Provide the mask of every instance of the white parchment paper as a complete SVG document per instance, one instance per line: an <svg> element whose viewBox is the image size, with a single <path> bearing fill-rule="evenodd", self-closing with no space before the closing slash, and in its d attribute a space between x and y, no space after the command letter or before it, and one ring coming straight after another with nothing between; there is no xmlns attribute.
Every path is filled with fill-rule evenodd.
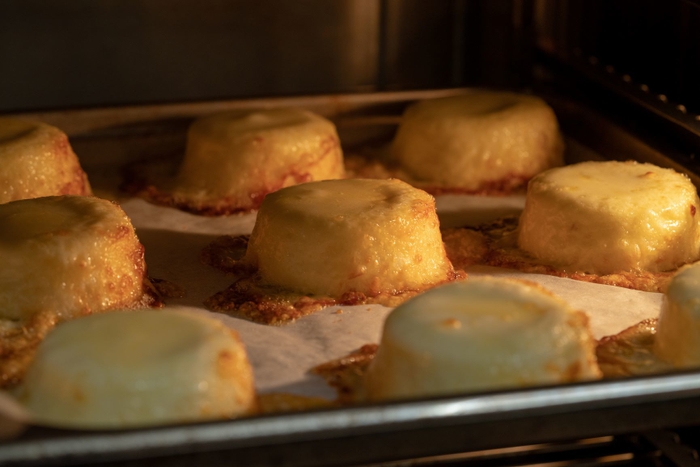
<svg viewBox="0 0 700 467"><path fill-rule="evenodd" d="M196 216L173 209L153 205L139 199L129 199L120 204L131 218L140 239L146 248L146 258L150 276L172 281L186 289L187 295L180 299L169 299L168 304L186 306L197 312L210 314L237 331L246 345L254 368L257 388L261 392L285 392L333 398L335 393L319 378L307 373L315 365L344 355L364 344L379 341L383 322L390 309L377 305L328 308L283 327L266 326L208 311L201 304L206 298L230 285L232 278L201 263L199 258L202 248L218 236L226 234L236 235L250 233L255 223L255 214L215 218ZM540 275L530 274L490 267L477 267L467 272L474 275L495 275L528 279L539 283L571 304L589 315L592 332L596 338L616 333L644 319L657 316L663 295ZM524 204L524 197L494 198L462 196L444 196L437 199L438 212L443 226L474 225L506 215L518 215Z"/></svg>

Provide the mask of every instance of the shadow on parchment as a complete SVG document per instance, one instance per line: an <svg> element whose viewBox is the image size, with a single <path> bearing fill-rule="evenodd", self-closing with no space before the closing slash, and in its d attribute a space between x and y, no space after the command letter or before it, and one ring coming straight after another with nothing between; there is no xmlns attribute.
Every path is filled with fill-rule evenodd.
<svg viewBox="0 0 700 467"><path fill-rule="evenodd" d="M233 278L213 268L202 263L200 257L202 249L220 235L182 232L158 229L139 228L135 230L144 248L149 277L167 280L185 289L185 296L181 298L170 298L165 300L168 305L183 305L203 308L203 301L215 293L228 287L232 283Z"/></svg>

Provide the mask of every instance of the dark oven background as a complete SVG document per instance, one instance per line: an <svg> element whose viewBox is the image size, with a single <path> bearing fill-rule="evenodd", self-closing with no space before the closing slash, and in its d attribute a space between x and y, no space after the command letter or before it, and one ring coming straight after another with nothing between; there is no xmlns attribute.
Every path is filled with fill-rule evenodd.
<svg viewBox="0 0 700 467"><path fill-rule="evenodd" d="M0 113L133 104L181 102L267 96L323 94L480 86L528 89L549 82L570 83L567 94L580 94L583 102L610 101L600 87L624 101L668 121L692 147L682 148L688 154L700 145L698 125L700 105L700 40L700 0L307 0L283 1L231 0L5 0L0 3Z"/></svg>
<svg viewBox="0 0 700 467"><path fill-rule="evenodd" d="M232 0L3 0L0 5L0 112L143 103L158 103L263 96L296 95L456 87L468 85L489 85L519 87L528 67L533 2L504 0L308 0L282 1Z"/></svg>

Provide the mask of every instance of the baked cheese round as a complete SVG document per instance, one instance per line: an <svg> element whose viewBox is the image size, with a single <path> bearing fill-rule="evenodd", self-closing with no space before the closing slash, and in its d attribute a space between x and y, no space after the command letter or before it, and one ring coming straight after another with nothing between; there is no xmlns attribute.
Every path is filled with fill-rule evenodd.
<svg viewBox="0 0 700 467"><path fill-rule="evenodd" d="M91 189L86 176L64 133L59 129L43 123L11 118L0 118L0 203L6 203L11 201L55 195L91 195Z"/></svg>
<svg viewBox="0 0 700 467"><path fill-rule="evenodd" d="M251 413L256 409L256 398L251 367L244 347L236 333L214 319L202 315L175 309L124 311L95 315L64 323L56 327L40 345L18 394L36 422L47 425L87 429L111 429L234 417Z"/></svg>
<svg viewBox="0 0 700 467"><path fill-rule="evenodd" d="M563 164L563 144L554 112L546 103L537 97L503 92L475 91L464 95L421 101L409 107L404 114L391 149L393 156L409 174L418 181L432 182L441 187L466 189L475 191L492 187L511 187L520 185L539 172Z"/></svg>
<svg viewBox="0 0 700 467"><path fill-rule="evenodd" d="M345 176L342 152L335 126L329 121L308 111L282 108L258 111L246 114L239 112L220 113L196 120L189 129L185 156L178 175L177 186L174 192L175 197L184 197L206 205L224 205L231 209L257 208L265 195L284 187L311 181L341 178Z"/></svg>
<svg viewBox="0 0 700 467"><path fill-rule="evenodd" d="M604 162L586 162L549 170L533 178L528 186L525 208L519 222L518 247L536 258L562 270L601 274L638 270L653 272L667 271L700 258L700 243L697 212L700 202L695 187L685 175L646 163L608 161Z"/></svg>
<svg viewBox="0 0 700 467"><path fill-rule="evenodd" d="M471 278L467 281L439 287L416 297L393 310L386 320L378 351L365 376L363 388L366 399L377 400L429 396L571 382L600 378L595 358L595 342L590 333L586 314L572 311L564 302L538 287L516 281L491 278Z"/></svg>
<svg viewBox="0 0 700 467"><path fill-rule="evenodd" d="M371 296L417 290L453 278L454 270L446 255L440 232L434 197L399 180L348 179L308 183L283 189L267 196L261 206L248 246L244 261L251 265L265 282L301 293L337 297L349 292L358 292Z"/></svg>
<svg viewBox="0 0 700 467"><path fill-rule="evenodd" d="M140 301L144 293L143 282L146 269L143 246L139 242L129 219L120 207L109 201L93 197L73 196L61 196L14 201L0 206L0 310L0 318L22 321L38 312L51 311L59 318L69 318L107 309L130 306Z"/></svg>
<svg viewBox="0 0 700 467"><path fill-rule="evenodd" d="M658 319L656 335L654 345L654 353L662 359L677 367L695 367L700 366L700 263L683 269L673 277L666 291L662 308Z"/></svg>

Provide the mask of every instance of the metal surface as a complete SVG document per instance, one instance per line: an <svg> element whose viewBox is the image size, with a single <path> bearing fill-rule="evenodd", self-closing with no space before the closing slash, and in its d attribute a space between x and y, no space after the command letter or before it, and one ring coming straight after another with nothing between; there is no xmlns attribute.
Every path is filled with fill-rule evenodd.
<svg viewBox="0 0 700 467"><path fill-rule="evenodd" d="M238 465L254 465L262 459L283 458L286 465L336 465L430 455L583 437L623 433L633 430L650 430L700 423L700 372L672 375L455 397L243 419L228 422L95 434L56 432L52 435L7 443L0 448L0 463L51 465L165 457L184 461L188 456L239 457ZM312 452L299 448L313 446Z"/></svg>
<svg viewBox="0 0 700 467"><path fill-rule="evenodd" d="M93 106L213 99L249 96L369 91L376 89L378 60L380 0L300 0L292 2L276 2L252 0L75 0L68 1L3 0L0 4L0 111ZM428 42L427 47L435 49L443 44Z"/></svg>
<svg viewBox="0 0 700 467"><path fill-rule="evenodd" d="M560 0L536 0L537 47L571 67L578 76L596 82L617 98L623 98L635 105L639 113L653 115L666 122L669 128L692 141L696 147L700 147L700 93L697 83L700 76L700 50L698 36L700 21L700 2L685 0Z"/></svg>
<svg viewBox="0 0 700 467"><path fill-rule="evenodd" d="M676 465L680 467L696 467L700 466L700 462L697 451L692 448L681 443L679 436L673 432L665 431L655 431L645 433L644 436L652 445L664 453L667 458Z"/></svg>
<svg viewBox="0 0 700 467"><path fill-rule="evenodd" d="M298 0L290 3L252 0L80 0L47 2L43 0L3 0L0 5L0 112L79 107L229 99L249 97L442 88L470 85L521 87L529 74L532 43L532 0L444 0L436 3L422 0Z"/></svg>
<svg viewBox="0 0 700 467"><path fill-rule="evenodd" d="M613 92L616 96L624 98L634 104L648 114L655 115L674 127L676 131L683 132L687 138L700 147L700 114L690 113L682 103L670 102L666 94L652 92L649 86L642 82L634 81L630 75L618 73L614 66L600 62L598 58L594 56L584 57L580 49L571 57L567 58L566 63L570 66L581 76L586 77Z"/></svg>

